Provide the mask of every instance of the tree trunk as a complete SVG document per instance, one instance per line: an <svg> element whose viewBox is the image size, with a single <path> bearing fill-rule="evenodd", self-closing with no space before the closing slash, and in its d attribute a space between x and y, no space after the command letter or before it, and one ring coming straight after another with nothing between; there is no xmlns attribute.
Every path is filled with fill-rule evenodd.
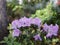
<svg viewBox="0 0 60 45"><path fill-rule="evenodd" d="M0 42L3 38L3 37L7 35L7 23L8 25L7 21L8 23L7 19L6 8L6 0L0 0Z"/></svg>

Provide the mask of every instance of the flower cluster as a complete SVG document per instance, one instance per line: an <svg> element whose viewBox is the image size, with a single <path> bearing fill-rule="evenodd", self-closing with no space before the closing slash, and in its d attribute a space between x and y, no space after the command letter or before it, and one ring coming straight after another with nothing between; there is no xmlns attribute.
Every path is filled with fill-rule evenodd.
<svg viewBox="0 0 60 45"><path fill-rule="evenodd" d="M14 29L12 35L13 37L17 36L18 38L19 34L21 34L21 31L19 29L15 29L15 31Z"/></svg>
<svg viewBox="0 0 60 45"><path fill-rule="evenodd" d="M32 18L22 17L24 18L17 19L12 22L13 35L15 38L15 36L19 36L20 33L21 35L21 31L19 29L22 27L28 27L26 26L30 27L33 23L33 25L37 25L39 28L41 24L41 20L40 19L36 17L37 18Z"/></svg>
<svg viewBox="0 0 60 45"><path fill-rule="evenodd" d="M42 40L39 34L35 35L34 38L35 40L39 40L42 41Z"/></svg>
<svg viewBox="0 0 60 45"><path fill-rule="evenodd" d="M20 20L14 20L12 23L12 29L16 29L22 27L31 26L31 24L38 25L36 26L40 27L41 21L40 19L36 17L37 18L32 18L23 17L23 18L18 19Z"/></svg>
<svg viewBox="0 0 60 45"><path fill-rule="evenodd" d="M54 24L48 25L45 23L43 29L43 30L47 32L46 38L47 37L57 36L58 30L59 28L57 24L53 25Z"/></svg>
<svg viewBox="0 0 60 45"><path fill-rule="evenodd" d="M46 32L47 34L43 36L46 36L48 38L48 37L57 36L58 30L59 28L58 25L56 24L55 25L51 24L51 25L47 25L46 23L43 25L43 28L41 32L41 28L40 28L41 27L41 20L39 18L36 17L36 18L27 18L27 17L23 17L23 18L17 19L12 22L12 29L13 29L13 33L12 34L13 37L18 37L21 34L23 35L25 33L28 38L29 35L31 37L31 35L33 35L33 37L35 40L39 40L42 41L41 34L40 34L42 32L43 35L43 32ZM37 29L35 30L34 29L31 29L32 24L38 26L39 29L39 31ZM24 27L30 27L28 29L25 29ZM20 29L21 27L23 28L23 31L21 31L21 29ZM31 34L31 32L34 30L35 32ZM39 31L40 31L40 32Z"/></svg>

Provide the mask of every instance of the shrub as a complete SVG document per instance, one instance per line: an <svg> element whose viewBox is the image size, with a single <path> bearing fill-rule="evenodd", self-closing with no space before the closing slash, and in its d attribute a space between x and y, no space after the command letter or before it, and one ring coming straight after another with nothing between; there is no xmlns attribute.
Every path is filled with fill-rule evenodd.
<svg viewBox="0 0 60 45"><path fill-rule="evenodd" d="M41 19L37 18L39 17L33 18L22 17L22 18L14 20L11 24L10 27L11 25L10 30L10 35L9 36L4 38L4 42L3 40L1 43L5 42L3 43L7 43L7 45L18 45L16 44L21 45L38 45L36 44L41 45L46 45L53 44L54 43L55 45L57 41L58 43L59 39L57 38L58 34L58 30L59 28L57 24L53 25L54 24L49 25L45 23L44 25L43 23L43 27L42 25ZM44 28L41 29L41 26Z"/></svg>

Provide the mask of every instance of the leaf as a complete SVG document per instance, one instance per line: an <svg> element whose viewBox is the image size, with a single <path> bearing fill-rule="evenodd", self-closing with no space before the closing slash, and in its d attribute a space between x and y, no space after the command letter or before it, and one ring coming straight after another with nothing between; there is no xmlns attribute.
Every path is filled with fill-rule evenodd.
<svg viewBox="0 0 60 45"><path fill-rule="evenodd" d="M7 43L4 41L0 41L0 43Z"/></svg>
<svg viewBox="0 0 60 45"><path fill-rule="evenodd" d="M52 39L52 42L56 42L55 43L59 41L58 37L57 39Z"/></svg>
<svg viewBox="0 0 60 45"><path fill-rule="evenodd" d="M6 28L10 30L12 29L12 25L10 23L8 27Z"/></svg>
<svg viewBox="0 0 60 45"><path fill-rule="evenodd" d="M4 37L4 41L8 42L8 37Z"/></svg>
<svg viewBox="0 0 60 45"><path fill-rule="evenodd" d="M14 41L14 45L21 45L21 43L15 42Z"/></svg>

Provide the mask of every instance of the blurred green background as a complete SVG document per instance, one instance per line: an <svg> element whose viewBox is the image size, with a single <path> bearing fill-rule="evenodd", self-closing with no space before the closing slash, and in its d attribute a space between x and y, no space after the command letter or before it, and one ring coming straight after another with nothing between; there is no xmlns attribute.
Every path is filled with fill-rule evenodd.
<svg viewBox="0 0 60 45"><path fill-rule="evenodd" d="M32 18L37 17L41 18L41 19L43 23L46 22L49 24L52 24L50 23L55 24L56 23L60 25L60 5L58 5L56 4L56 0L7 0L7 13L8 15L11 19L12 20L17 17L18 18L19 16L19 18L24 16L29 17L34 17Z"/></svg>

